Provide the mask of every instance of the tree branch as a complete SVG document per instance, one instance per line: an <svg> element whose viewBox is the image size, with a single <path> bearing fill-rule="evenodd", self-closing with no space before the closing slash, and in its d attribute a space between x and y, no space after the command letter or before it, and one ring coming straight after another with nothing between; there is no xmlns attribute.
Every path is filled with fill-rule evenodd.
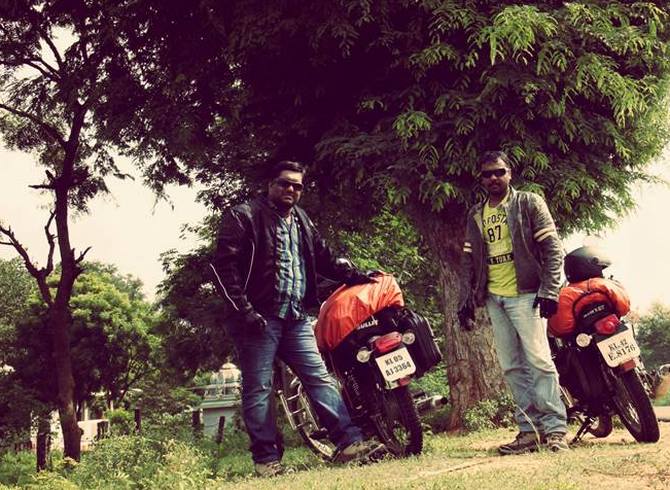
<svg viewBox="0 0 670 490"><path fill-rule="evenodd" d="M49 245L49 249L48 253L47 264L43 270L46 275L50 274L53 269L53 259L55 247L55 235L50 232L50 227L55 217L55 211L52 211L48 220L44 228L45 233L47 241Z"/></svg>
<svg viewBox="0 0 670 490"><path fill-rule="evenodd" d="M62 58L59 52L48 34L45 30L38 26L38 30L40 33L42 38L46 43L50 49L55 58L59 68L62 68L63 62ZM52 69L57 75L59 70ZM45 65L50 66L46 62Z"/></svg>
<svg viewBox="0 0 670 490"><path fill-rule="evenodd" d="M28 119L39 126L60 145L65 149L67 144L65 140L63 139L55 128L51 126L32 114L19 110L15 108L2 103L0 103L0 108L5 110L20 117Z"/></svg>
<svg viewBox="0 0 670 490"><path fill-rule="evenodd" d="M46 280L47 274L46 269L39 269L34 265L29 256L25 247L19 242L11 228L0 225L0 233L6 236L9 240L9 242L0 242L0 244L12 246L23 259L25 266L28 271L35 279L38 285L42 297L46 304L51 306L53 301ZM53 214L49 219L48 223L50 223L53 217Z"/></svg>
<svg viewBox="0 0 670 490"><path fill-rule="evenodd" d="M85 256L91 248L91 246L89 246L82 252L79 255L75 260L75 264L79 264L80 263L84 260ZM73 253L74 255L74 251L73 249Z"/></svg>

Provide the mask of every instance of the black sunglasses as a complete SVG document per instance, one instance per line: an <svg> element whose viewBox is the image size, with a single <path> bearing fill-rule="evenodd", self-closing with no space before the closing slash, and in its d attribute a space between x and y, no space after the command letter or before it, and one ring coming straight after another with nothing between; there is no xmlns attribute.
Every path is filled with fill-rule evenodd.
<svg viewBox="0 0 670 490"><path fill-rule="evenodd" d="M507 172L507 168L497 168L499 169L489 170L483 170L480 174L482 178L490 178L495 175L496 177L500 177L504 176Z"/></svg>
<svg viewBox="0 0 670 490"><path fill-rule="evenodd" d="M295 191L300 192L304 189L304 185L303 184L292 181L282 178L277 178L276 180L275 178L275 183L284 189L289 189L287 188L292 187Z"/></svg>

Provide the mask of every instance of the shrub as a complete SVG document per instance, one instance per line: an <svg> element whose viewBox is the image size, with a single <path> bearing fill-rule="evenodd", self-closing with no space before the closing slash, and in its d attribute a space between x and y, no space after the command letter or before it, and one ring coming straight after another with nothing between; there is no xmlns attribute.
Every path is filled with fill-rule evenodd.
<svg viewBox="0 0 670 490"><path fill-rule="evenodd" d="M9 486L26 484L31 480L35 471L36 463L35 456L31 452L23 451L18 453L10 452L0 455L0 484Z"/></svg>
<svg viewBox="0 0 670 490"><path fill-rule="evenodd" d="M106 416L110 424L110 431L112 435L126 435L134 433L135 426L134 415L128 411L123 409L117 409L115 410L110 410L106 412Z"/></svg>
<svg viewBox="0 0 670 490"><path fill-rule="evenodd" d="M466 412L464 418L464 425L466 430L471 431L487 430L502 427L509 427L515 424L514 414L515 406L514 402L510 394L508 392L499 398L480 401L477 405Z"/></svg>
<svg viewBox="0 0 670 490"><path fill-rule="evenodd" d="M168 441L165 446L166 452L163 457L163 463L149 481L145 479L143 488L160 490L173 488L188 489L197 489L204 488L210 473L208 462L208 458L195 448L181 441Z"/></svg>
<svg viewBox="0 0 670 490"><path fill-rule="evenodd" d="M119 489L136 487L134 483L151 478L157 471L160 465L163 452L163 445L160 441L151 440L141 436L133 435L106 438L97 443L92 451L83 454L81 463L77 465L71 476L71 480L82 488L112 488Z"/></svg>
<svg viewBox="0 0 670 490"><path fill-rule="evenodd" d="M439 363L416 382L416 386L430 396L437 395L448 397L449 395L449 388L447 376L446 367L444 363Z"/></svg>

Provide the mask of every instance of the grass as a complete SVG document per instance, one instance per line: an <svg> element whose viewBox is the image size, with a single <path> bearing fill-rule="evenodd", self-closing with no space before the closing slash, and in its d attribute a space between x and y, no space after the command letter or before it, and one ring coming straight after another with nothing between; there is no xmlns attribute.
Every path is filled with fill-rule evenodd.
<svg viewBox="0 0 670 490"><path fill-rule="evenodd" d="M588 438L567 452L556 454L543 451L533 454L500 457L496 452L497 445L512 439L516 431L503 429L477 432L466 435L435 435L426 437L423 455L401 460L388 460L364 466L326 464L302 447L287 449L283 462L297 472L270 480L253 477L253 468L243 435L234 435L221 447L208 443L168 443L160 448L141 445L147 442L122 439L108 443L110 451L83 460L79 467L69 472L43 473L32 485L24 480L19 485L23 488L57 489L98 488L262 489L414 489L474 489L478 490L557 489L609 489L670 488L670 424L664 422L661 426L661 441L656 444L638 444L623 430L617 430L606 439ZM127 470L119 465L118 451L130 456L137 453L139 447L146 460L139 468L129 462ZM150 452L160 450L161 456L147 458L145 448ZM160 462L158 471L148 472L154 462ZM129 478L131 470L144 478Z"/></svg>
<svg viewBox="0 0 670 490"><path fill-rule="evenodd" d="M303 450L292 450L285 458L285 463L299 472L270 480L256 479L248 473L217 475L208 488L225 489L350 489L399 488L503 490L510 489L595 489L668 488L670 484L670 444L664 440L670 436L670 424L662 424L662 441L657 444L638 444L624 431L618 430L604 440L589 439L576 445L571 451L558 454L543 451L534 454L500 457L496 451L498 445L514 437L515 432L510 430L484 431L465 436L441 435L428 437L425 451L421 456L402 460L390 460L371 465L335 467L320 463ZM222 458L219 467L236 466L239 462Z"/></svg>

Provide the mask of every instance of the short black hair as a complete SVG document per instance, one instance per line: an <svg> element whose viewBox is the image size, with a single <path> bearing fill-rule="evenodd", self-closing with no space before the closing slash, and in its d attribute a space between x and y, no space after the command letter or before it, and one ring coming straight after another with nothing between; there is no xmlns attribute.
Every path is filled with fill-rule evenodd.
<svg viewBox="0 0 670 490"><path fill-rule="evenodd" d="M501 151L486 151L482 156L480 163L480 167L481 167L487 164L496 163L499 159L504 163L507 168L511 170L511 166L509 158L505 152Z"/></svg>
<svg viewBox="0 0 670 490"><path fill-rule="evenodd" d="M269 180L271 181L279 177L283 171L288 171L299 172L305 176L306 172L304 165L298 162L289 160L282 160L272 166L269 176Z"/></svg>

